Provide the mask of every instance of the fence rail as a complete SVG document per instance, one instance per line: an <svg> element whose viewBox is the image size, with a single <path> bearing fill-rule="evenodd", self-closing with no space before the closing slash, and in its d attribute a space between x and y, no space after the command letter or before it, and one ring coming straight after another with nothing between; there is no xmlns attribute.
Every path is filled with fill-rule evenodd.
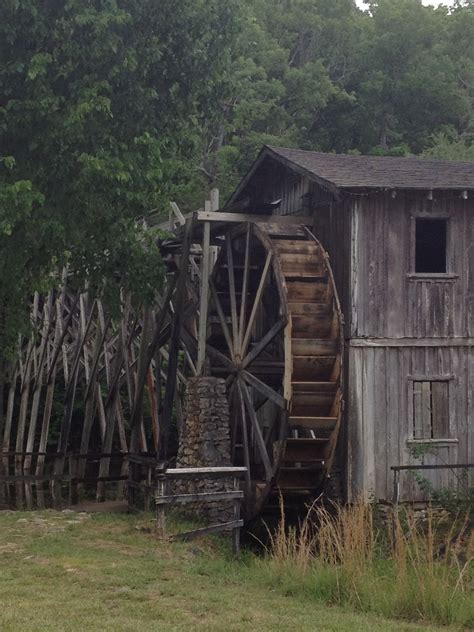
<svg viewBox="0 0 474 632"><path fill-rule="evenodd" d="M166 530L166 518L165 511L167 506L172 506L177 504L219 502L233 501L233 519L228 521L177 534L171 536L171 540L186 540L213 533L228 531L232 531L233 551L237 556L240 552L240 530L245 522L240 518L241 510L241 505L244 499L244 493L240 488L240 479L248 472L246 467L214 467L212 468L177 468L167 469L158 476L158 486L155 498L158 532L163 537ZM205 480L210 478L215 479L232 479L233 490L226 491L173 494L169 494L169 483L174 480Z"/></svg>
<svg viewBox="0 0 474 632"><path fill-rule="evenodd" d="M136 454L124 451L84 452L65 451L61 452L29 451L0 451L0 506L26 507L27 509L42 508L50 504L57 508L63 507L63 485L68 485L67 503L73 505L78 502L79 488L84 485L91 486L101 486L106 483L123 483L128 480L128 460L133 459L146 459L156 461L156 453L152 452ZM116 464L116 471L102 470L96 466L103 460L108 460ZM60 473L55 470L57 461L63 461L66 466ZM46 501L44 484L49 484L50 488L46 493L49 501Z"/></svg>
<svg viewBox="0 0 474 632"><path fill-rule="evenodd" d="M428 465L424 464L391 466L391 470L393 473L393 504L395 505L399 503L400 495L400 472L405 471L441 470L468 469L474 469L474 463L461 464L457 463L458 464L438 464Z"/></svg>

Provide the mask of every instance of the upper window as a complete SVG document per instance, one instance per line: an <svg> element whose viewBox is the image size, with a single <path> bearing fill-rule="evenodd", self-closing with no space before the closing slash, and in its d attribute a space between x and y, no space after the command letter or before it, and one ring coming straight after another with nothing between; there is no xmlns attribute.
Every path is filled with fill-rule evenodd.
<svg viewBox="0 0 474 632"><path fill-rule="evenodd" d="M447 219L438 219L416 218L415 235L415 273L447 273L447 258L446 254L447 242Z"/></svg>

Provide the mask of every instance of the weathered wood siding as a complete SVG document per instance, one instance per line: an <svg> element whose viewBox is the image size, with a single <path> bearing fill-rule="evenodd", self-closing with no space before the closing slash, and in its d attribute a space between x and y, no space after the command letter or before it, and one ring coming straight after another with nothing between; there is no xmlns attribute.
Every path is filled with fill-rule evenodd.
<svg viewBox="0 0 474 632"><path fill-rule="evenodd" d="M282 203L273 213L277 215L298 214L308 214L307 194L311 186L309 179L288 169L276 161L268 159L260 168L249 183L245 194L251 197L251 206L257 208L261 204L271 203L281 198Z"/></svg>
<svg viewBox="0 0 474 632"><path fill-rule="evenodd" d="M349 362L347 414L349 432L348 441L348 482L351 497L361 493L388 500L392 494L392 465L465 463L474 462L473 398L474 374L474 350L472 343L474 328L474 212L472 200L464 201L454 192L445 192L431 202L425 194L401 193L394 199L387 192L353 200L351 225L351 300L345 316L350 321ZM449 377L449 441L423 441L413 444L411 377L415 375L429 378ZM413 274L414 216L448 217L447 271L450 276L437 278ZM456 486L459 472L441 470L421 473L437 487ZM418 500L422 495L412 475L402 473L401 500ZM413 446L421 446L428 451L422 458L413 458Z"/></svg>
<svg viewBox="0 0 474 632"><path fill-rule="evenodd" d="M472 200L464 200L454 192L443 192L441 199L430 201L426 195L400 192L394 200L389 194L371 195L354 200L352 215L352 284L351 337L413 338L432 337L474 337L474 205ZM412 277L413 216L436 217L448 217L447 267L453 278Z"/></svg>
<svg viewBox="0 0 474 632"><path fill-rule="evenodd" d="M346 452L348 495L353 498L360 494L388 500L392 497L393 476L390 467L396 465L474 462L474 203L472 199L463 200L458 193L447 191L434 194L434 200L429 200L425 192L398 191L394 198L390 192L371 192L367 195L343 195L339 201L305 177L275 162L266 168L255 181L253 199L268 202L282 197L282 203L275 213L313 215L314 232L329 254L345 320L346 353L345 358L345 421L341 438L340 454ZM413 443L412 394L410 376L431 377L449 376L449 441ZM413 276L414 221L415 216L448 218L447 270L449 277ZM413 476L403 472L401 476L401 500L418 500L422 495ZM437 487L456 486L458 473L440 470L422 473ZM415 459L411 450L418 445L429 451L421 458Z"/></svg>
<svg viewBox="0 0 474 632"><path fill-rule="evenodd" d="M349 390L348 413L349 424L348 451L349 462L348 473L350 498L354 499L360 494L388 500L392 498L393 475L390 469L392 465L464 463L474 462L474 405L472 387L474 379L474 353L472 348L466 347L349 347ZM449 436L447 441L413 441L413 429L411 384L407 378L414 375L437 376L452 376L449 385ZM460 472L446 470L420 472L438 488L455 487ZM423 495L413 476L405 472L401 476L401 500L421 500ZM413 447L422 445L428 452L420 459L413 458Z"/></svg>

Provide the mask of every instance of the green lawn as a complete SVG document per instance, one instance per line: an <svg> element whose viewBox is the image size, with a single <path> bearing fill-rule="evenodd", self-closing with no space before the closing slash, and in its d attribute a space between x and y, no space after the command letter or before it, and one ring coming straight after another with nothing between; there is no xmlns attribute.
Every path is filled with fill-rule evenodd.
<svg viewBox="0 0 474 632"><path fill-rule="evenodd" d="M372 630L393 632L438 629L361 615L319 604L303 596L286 595L278 588L258 581L259 574L254 572L255 561L251 555L245 555L238 562L232 559L225 544L215 539L183 544L173 544L157 541L148 528L152 523L146 519L122 515L74 514L49 511L34 513L0 512L0 631L61 630L134 630L260 631L287 630L302 632L311 630L344 631Z"/></svg>

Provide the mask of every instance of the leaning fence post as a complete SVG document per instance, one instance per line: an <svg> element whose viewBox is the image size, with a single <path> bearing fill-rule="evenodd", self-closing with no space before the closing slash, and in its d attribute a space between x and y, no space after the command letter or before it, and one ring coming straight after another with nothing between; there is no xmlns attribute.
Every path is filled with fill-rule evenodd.
<svg viewBox="0 0 474 632"><path fill-rule="evenodd" d="M157 501L156 506L157 532L159 537L164 537L165 533L165 505ZM165 496L166 490L166 474L160 474L157 478L157 499L161 498Z"/></svg>

